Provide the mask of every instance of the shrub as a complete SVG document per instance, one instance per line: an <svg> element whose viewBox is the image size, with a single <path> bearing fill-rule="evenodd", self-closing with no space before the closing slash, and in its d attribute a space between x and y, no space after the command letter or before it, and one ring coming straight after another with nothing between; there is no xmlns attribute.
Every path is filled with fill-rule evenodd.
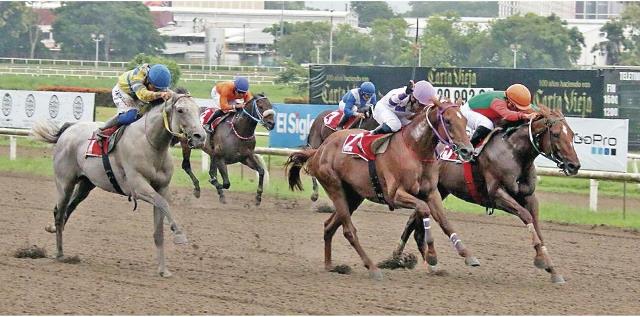
<svg viewBox="0 0 640 317"><path fill-rule="evenodd" d="M174 60L158 56L147 55L143 53L139 53L127 64L127 69L132 69L140 65L145 63L152 64L165 64L169 70L172 76L172 81L171 86L174 87L178 82L181 75L180 69L178 65Z"/></svg>
<svg viewBox="0 0 640 317"><path fill-rule="evenodd" d="M284 103L287 104L307 104L309 103L309 99L308 96L298 96L296 97L285 97L284 99Z"/></svg>
<svg viewBox="0 0 640 317"><path fill-rule="evenodd" d="M39 91L53 91L68 92L91 93L95 93L95 106L115 107L115 105L112 98L111 89L103 88L90 88L74 86L57 86L41 86L36 89Z"/></svg>

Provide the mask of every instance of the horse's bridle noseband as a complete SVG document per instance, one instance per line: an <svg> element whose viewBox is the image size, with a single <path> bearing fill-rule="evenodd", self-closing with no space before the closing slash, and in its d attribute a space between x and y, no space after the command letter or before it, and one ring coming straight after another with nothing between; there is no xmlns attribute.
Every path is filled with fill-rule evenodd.
<svg viewBox="0 0 640 317"><path fill-rule="evenodd" d="M439 141L445 145L450 147L454 152L460 156L460 150L458 146L454 143L449 132L443 116L444 112L450 108L455 107L461 107L454 103L449 103L446 107L438 108L437 116L437 120L436 127L432 124L429 118L429 115L432 109L433 108L438 106L433 105L428 108L426 112L426 120L430 127L437 137ZM438 124L442 125L446 139L442 136L440 134L437 129Z"/></svg>
<svg viewBox="0 0 640 317"><path fill-rule="evenodd" d="M242 140L250 140L256 137L252 135L248 137L241 136L235 129L235 121L241 116L245 115L257 123L260 124L266 128L266 123L263 118L271 114L275 114L274 110L272 109L265 110L263 114L260 112L257 105L257 101L268 98L264 96L258 96L260 97L255 97L251 100L252 106L251 112L255 113L255 116L246 110L246 107L243 107L241 112L237 112L233 119L230 123L232 130L236 136Z"/></svg>

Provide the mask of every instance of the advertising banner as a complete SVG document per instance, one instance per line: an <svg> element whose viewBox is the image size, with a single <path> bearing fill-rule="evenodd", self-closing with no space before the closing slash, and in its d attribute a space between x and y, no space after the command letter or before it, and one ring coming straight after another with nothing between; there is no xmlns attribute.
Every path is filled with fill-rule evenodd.
<svg viewBox="0 0 640 317"><path fill-rule="evenodd" d="M309 65L309 103L322 104L336 104L345 92L360 85L364 81L371 81L376 85L379 99L390 90L405 86L410 79L419 80L427 79L442 93L442 97L448 97L455 100L459 97L465 101L472 96L484 90L504 90L513 83L522 83L530 89L535 104L543 104L553 109L560 109L566 116L602 118L603 114L603 79L598 70L517 69L495 68L448 68L416 67L413 79L414 67L323 65Z"/></svg>
<svg viewBox="0 0 640 317"><path fill-rule="evenodd" d="M337 109L337 105L317 105L295 104L273 104L273 108L276 113L274 129L270 132L269 141L269 147L284 148L293 148L307 146L307 138L311 125L318 114L326 110L333 110Z"/></svg>
<svg viewBox="0 0 640 317"><path fill-rule="evenodd" d="M614 69L605 69L601 70L604 77L605 88L604 93L604 102L603 117L608 118L629 119L629 148L636 150L640 149L640 73L639 69L631 69L618 68Z"/></svg>
<svg viewBox="0 0 640 317"><path fill-rule="evenodd" d="M606 119L578 118L566 117L567 122L575 134L573 142L577 154L581 164L581 170L591 170L602 171L623 172L627 172L627 159L629 120L625 119ZM556 164L540 155L535 161L535 166L548 167L556 167Z"/></svg>
<svg viewBox="0 0 640 317"><path fill-rule="evenodd" d="M48 119L60 126L65 122L90 121L94 121L95 115L95 94L91 93L59 92L43 91L0 90L1 106L0 123L0 127L13 128L22 128L26 129L31 128L35 121Z"/></svg>

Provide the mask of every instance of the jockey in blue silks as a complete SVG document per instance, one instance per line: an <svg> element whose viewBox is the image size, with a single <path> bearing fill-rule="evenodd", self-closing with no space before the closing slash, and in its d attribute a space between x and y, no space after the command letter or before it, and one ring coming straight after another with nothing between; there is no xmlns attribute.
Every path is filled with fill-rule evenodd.
<svg viewBox="0 0 640 317"><path fill-rule="evenodd" d="M375 105L377 101L376 93L376 89L373 83L369 81L362 83L360 87L352 89L343 96L339 104L339 109L344 112L344 116L338 124L337 126L337 130L341 130L346 122L354 115L364 120L366 113L372 105Z"/></svg>

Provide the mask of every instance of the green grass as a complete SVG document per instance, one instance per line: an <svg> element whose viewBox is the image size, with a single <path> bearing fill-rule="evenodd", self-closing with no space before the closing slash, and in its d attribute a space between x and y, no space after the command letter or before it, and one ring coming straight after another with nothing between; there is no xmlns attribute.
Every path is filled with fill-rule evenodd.
<svg viewBox="0 0 640 317"><path fill-rule="evenodd" d="M0 89L25 90L35 90L41 86L59 85L68 86L77 86L91 88L111 88L116 84L116 79L100 79L84 78L82 79L69 77L65 78L61 76L44 77L17 75L4 75L0 77ZM283 102L285 97L300 96L294 86L274 84L276 85L266 84L253 84L250 89L254 93L259 93L263 92L272 102ZM179 82L178 85L187 88L193 96L200 98L210 98L210 92L214 82L201 81L203 82L189 81L191 82Z"/></svg>

